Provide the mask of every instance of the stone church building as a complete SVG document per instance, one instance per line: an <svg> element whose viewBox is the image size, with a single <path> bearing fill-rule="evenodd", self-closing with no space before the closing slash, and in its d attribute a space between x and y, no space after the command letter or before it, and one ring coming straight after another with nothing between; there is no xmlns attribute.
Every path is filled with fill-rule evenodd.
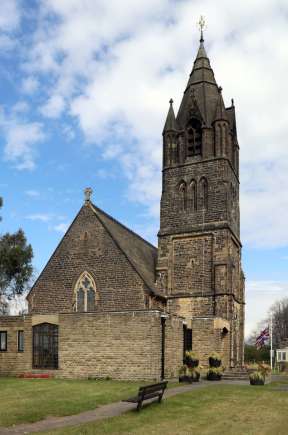
<svg viewBox="0 0 288 435"><path fill-rule="evenodd" d="M206 367L209 354L213 351L219 352L226 367L243 366L244 308L244 277L241 267L240 217L239 212L239 155L234 104L226 108L204 47L203 34L200 45L179 110L175 117L172 99L163 132L163 160L160 228L158 235L158 249L127 228L92 203L91 190L87 189L85 202L28 295L28 315L0 317L0 375L18 375L28 372L51 372L58 377L86 377L124 379L158 379L176 376L182 363L184 350L191 349L198 353L202 364Z"/></svg>

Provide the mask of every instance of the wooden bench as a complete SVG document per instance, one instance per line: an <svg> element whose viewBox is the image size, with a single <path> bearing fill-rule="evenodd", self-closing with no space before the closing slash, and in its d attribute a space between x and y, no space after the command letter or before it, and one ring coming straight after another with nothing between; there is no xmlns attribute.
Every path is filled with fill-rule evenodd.
<svg viewBox="0 0 288 435"><path fill-rule="evenodd" d="M158 402L160 403L161 401L168 382L164 380L164 382L144 386L139 388L138 395L134 397L129 398L125 400L122 400L125 402L138 403L137 408L137 412L141 409L143 400L144 401L153 398L158 398Z"/></svg>

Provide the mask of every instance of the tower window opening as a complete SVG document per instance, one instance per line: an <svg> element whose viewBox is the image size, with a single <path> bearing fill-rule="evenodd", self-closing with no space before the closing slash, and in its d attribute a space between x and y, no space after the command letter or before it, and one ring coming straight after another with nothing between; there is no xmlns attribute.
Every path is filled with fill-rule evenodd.
<svg viewBox="0 0 288 435"><path fill-rule="evenodd" d="M188 126L187 127L187 156L189 157L197 155L200 155L202 152L202 134L201 123L198 119L192 118L189 122Z"/></svg>
<svg viewBox="0 0 288 435"><path fill-rule="evenodd" d="M200 180L199 197L199 208L203 210L207 210L208 208L208 183L205 177Z"/></svg>

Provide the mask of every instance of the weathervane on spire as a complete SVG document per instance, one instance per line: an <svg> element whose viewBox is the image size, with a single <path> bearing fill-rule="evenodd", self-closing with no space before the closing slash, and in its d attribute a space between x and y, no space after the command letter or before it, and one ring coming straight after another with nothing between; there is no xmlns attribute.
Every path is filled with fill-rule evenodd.
<svg viewBox="0 0 288 435"><path fill-rule="evenodd" d="M203 15L201 15L198 23L200 32L201 32L200 42L204 42L203 31L206 27L206 23L205 18Z"/></svg>

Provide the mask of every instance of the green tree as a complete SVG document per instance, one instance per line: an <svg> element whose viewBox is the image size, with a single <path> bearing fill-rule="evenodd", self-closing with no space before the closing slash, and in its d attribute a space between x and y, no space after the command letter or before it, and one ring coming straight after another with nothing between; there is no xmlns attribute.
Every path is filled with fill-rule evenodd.
<svg viewBox="0 0 288 435"><path fill-rule="evenodd" d="M33 252L31 245L27 243L25 235L22 229L19 229L18 231L12 234L8 233L0 235L0 314L7 312L8 305L8 301L14 297L23 294L27 289L33 270L32 264ZM3 199L0 196L0 209L3 204Z"/></svg>
<svg viewBox="0 0 288 435"><path fill-rule="evenodd" d="M259 362L265 362L269 363L270 359L270 350L269 346L266 346L266 345L259 349L257 349L255 345L249 344L245 344L244 353L244 358L246 363Z"/></svg>

